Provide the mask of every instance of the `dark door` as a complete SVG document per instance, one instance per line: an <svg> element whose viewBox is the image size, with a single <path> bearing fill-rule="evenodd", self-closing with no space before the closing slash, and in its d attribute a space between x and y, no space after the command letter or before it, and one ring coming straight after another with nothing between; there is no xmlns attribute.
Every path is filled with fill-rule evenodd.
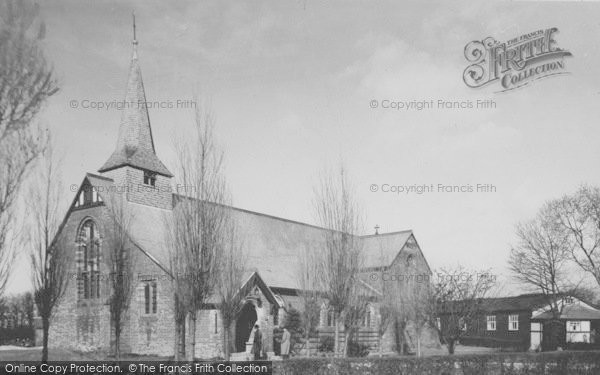
<svg viewBox="0 0 600 375"><path fill-rule="evenodd" d="M249 338L254 325L257 319L256 311L254 305L248 302L243 308L238 319L236 323L236 339L235 343L237 352L245 352L246 348L246 343Z"/></svg>

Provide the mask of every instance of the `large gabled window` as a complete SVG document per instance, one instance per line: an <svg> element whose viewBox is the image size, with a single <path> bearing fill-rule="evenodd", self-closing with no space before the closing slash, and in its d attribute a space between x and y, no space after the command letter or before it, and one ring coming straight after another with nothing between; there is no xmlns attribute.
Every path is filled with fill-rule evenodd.
<svg viewBox="0 0 600 375"><path fill-rule="evenodd" d="M100 236L94 221L88 218L81 226L79 230L77 241L76 259L78 275L77 276L77 283L78 299L83 300L99 298L101 293L100 276L100 263L101 259Z"/></svg>

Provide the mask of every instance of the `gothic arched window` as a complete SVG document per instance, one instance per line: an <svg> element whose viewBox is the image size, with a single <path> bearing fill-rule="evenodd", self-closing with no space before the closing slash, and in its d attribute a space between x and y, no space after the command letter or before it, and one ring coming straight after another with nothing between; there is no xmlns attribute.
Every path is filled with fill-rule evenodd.
<svg viewBox="0 0 600 375"><path fill-rule="evenodd" d="M367 304L365 308L365 313L363 323L363 327L370 328L372 324L372 316L371 305L369 304Z"/></svg>
<svg viewBox="0 0 600 375"><path fill-rule="evenodd" d="M100 297L100 236L96 225L92 219L87 219L81 226L77 238L77 252L76 257L78 277L77 276L78 299L94 299Z"/></svg>

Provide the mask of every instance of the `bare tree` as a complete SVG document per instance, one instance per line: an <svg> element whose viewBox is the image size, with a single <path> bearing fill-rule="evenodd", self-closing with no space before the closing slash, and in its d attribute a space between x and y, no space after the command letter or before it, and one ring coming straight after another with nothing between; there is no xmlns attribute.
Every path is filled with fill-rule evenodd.
<svg viewBox="0 0 600 375"><path fill-rule="evenodd" d="M511 250L509 261L509 266L516 279L526 286L546 296L550 312L554 319L549 323L557 327L563 306L562 301L563 293L574 288L568 279L566 272L570 256L573 252L572 244L567 233L554 214L552 203L547 203L540 209L535 218L528 222L519 224L516 233L519 242ZM555 342L558 337L554 337L550 340ZM554 336L559 332L553 329Z"/></svg>
<svg viewBox="0 0 600 375"><path fill-rule="evenodd" d="M222 206L227 202L225 180L223 174L223 154L216 146L213 133L214 119L210 111L198 109L196 113L195 125L191 137L179 143L176 150L178 159L181 184L186 187L187 195L178 197L168 226L171 263L177 300L186 311L190 324L190 359L194 358L197 312L205 307L206 300L215 290L220 251L227 235L227 226L226 213Z"/></svg>
<svg viewBox="0 0 600 375"><path fill-rule="evenodd" d="M219 264L218 273L217 291L219 303L219 308L223 325L223 343L224 357L227 362L230 358L231 351L230 334L231 326L238 317L241 311L244 297L241 288L244 281L244 273L246 265L246 258L243 251L243 245L239 238L236 227L233 221L229 220L228 230L229 234L222 245L221 256L218 257Z"/></svg>
<svg viewBox="0 0 600 375"><path fill-rule="evenodd" d="M109 304L111 324L115 334L114 354L118 361L121 357L121 352L120 347L122 330L126 312L128 311L133 290L133 261L130 245L129 230L132 217L123 193L111 192L105 200L109 219L108 226L110 233L106 241L108 254L107 261L110 272L110 291Z"/></svg>
<svg viewBox="0 0 600 375"><path fill-rule="evenodd" d="M336 354L340 354L339 337L340 327L346 320L344 315L350 312L354 295L358 291L357 284L359 280L358 274L362 267L362 249L360 239L355 236L362 226L362 222L360 212L347 176L343 167L340 168L337 174L327 174L322 177L320 183L315 190L315 211L319 224L329 230L324 232L325 240L325 247L320 255L320 262L323 266L320 276L322 288L330 305L333 309L335 321L335 333L334 350ZM342 354L346 354L347 344Z"/></svg>
<svg viewBox="0 0 600 375"><path fill-rule="evenodd" d="M560 224L560 226L566 233L570 244L571 258L582 270L593 277L598 285L600 285L600 188L591 186L582 185L576 193L566 196L551 203L553 213Z"/></svg>
<svg viewBox="0 0 600 375"><path fill-rule="evenodd" d="M33 121L47 99L57 91L57 84L51 68L46 61L39 45L44 33L44 24L39 22L38 4L22 1L5 0L0 2L0 297L3 293L14 258L14 253L10 244L10 237L15 238L14 213L14 206L18 193L31 164L44 148L46 139L38 127L34 125Z"/></svg>
<svg viewBox="0 0 600 375"><path fill-rule="evenodd" d="M369 302L371 299L364 288L358 283L353 283L353 289L349 294L350 297L346 308L341 316L342 321L344 328L345 338L342 352L344 356L348 356L351 342L353 342L354 336L359 329L365 323L365 317Z"/></svg>
<svg viewBox="0 0 600 375"><path fill-rule="evenodd" d="M382 298L379 305L379 309L377 325L378 343L378 353L379 357L383 357L383 337L387 331L396 316L395 311L396 311L391 300L384 298Z"/></svg>
<svg viewBox="0 0 600 375"><path fill-rule="evenodd" d="M400 316L402 304L400 299L402 283L398 280L389 278L390 267L386 266L380 266L371 270L368 280L371 282L378 281L381 291L381 295L379 303L379 312L377 329L378 337L378 346L379 356L383 357L383 338L389 327L394 331L397 349L401 354L402 344L402 339L398 339L398 333L403 334L404 327L398 320L403 320ZM389 262L385 254L385 250L381 242L379 245L379 264L382 265ZM403 275L402 270L394 270L394 275Z"/></svg>
<svg viewBox="0 0 600 375"><path fill-rule="evenodd" d="M53 156L52 149L50 145L44 152L44 157L32 183L31 191L27 200L31 222L29 238L31 249L30 257L33 281L34 297L42 322L43 338L42 361L46 362L48 358L48 340L50 321L54 309L67 288L70 257L66 247L66 239L58 233L62 211L60 211L61 201L63 194L60 174L56 168L56 161Z"/></svg>
<svg viewBox="0 0 600 375"><path fill-rule="evenodd" d="M495 277L487 270L475 271L459 266L452 269L442 269L437 271L437 276L430 290L423 290L423 307L420 311L429 326L435 328L442 343L446 345L449 354L454 354L455 345L461 338L467 334L469 328L474 326L483 308L484 298L488 297L495 283Z"/></svg>
<svg viewBox="0 0 600 375"><path fill-rule="evenodd" d="M429 301L432 290L429 277L419 277L423 275L412 275L417 277L406 278L405 280L397 281L398 286L391 295L385 297L386 302L390 307L394 316L398 322L396 325L402 329L396 334L404 338L407 334L408 325L414 329L416 344L416 350L417 356L421 356L421 340L422 334L429 321L428 314L427 315Z"/></svg>
<svg viewBox="0 0 600 375"><path fill-rule="evenodd" d="M320 309L319 303L322 294L319 290L319 275L322 271L318 256L315 249L310 246L306 246L304 250L299 253L296 271L296 276L300 289L297 294L301 298L303 306L302 316L304 325L304 338L307 356L310 357L310 335L318 324Z"/></svg>

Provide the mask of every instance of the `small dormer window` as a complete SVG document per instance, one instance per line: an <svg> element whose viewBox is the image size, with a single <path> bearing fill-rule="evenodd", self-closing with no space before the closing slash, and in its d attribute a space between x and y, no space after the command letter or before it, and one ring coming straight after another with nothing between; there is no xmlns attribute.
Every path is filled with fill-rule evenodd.
<svg viewBox="0 0 600 375"><path fill-rule="evenodd" d="M569 296L565 297L564 300L565 304L573 304L574 302L573 298Z"/></svg>
<svg viewBox="0 0 600 375"><path fill-rule="evenodd" d="M155 173L148 171L144 171L144 175L143 182L145 185L154 186L155 186L156 182L156 173Z"/></svg>

